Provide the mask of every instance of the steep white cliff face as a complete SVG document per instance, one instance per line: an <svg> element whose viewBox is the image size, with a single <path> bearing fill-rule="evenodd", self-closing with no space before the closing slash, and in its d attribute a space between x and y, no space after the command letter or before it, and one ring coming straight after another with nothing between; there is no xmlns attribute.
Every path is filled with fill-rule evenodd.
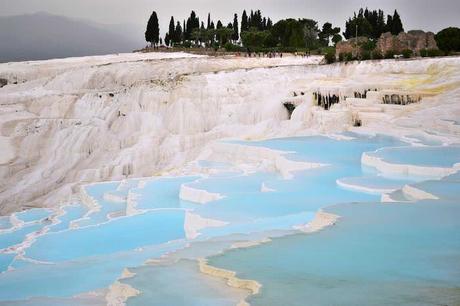
<svg viewBox="0 0 460 306"><path fill-rule="evenodd" d="M247 128L262 122L278 122L286 119L287 114L279 100L289 93L289 83L300 77L300 70L293 74L293 69L281 66L317 63L321 58L261 59L221 59L197 57L185 54L131 54L127 55L22 63L4 64L0 66L0 74L10 84L0 89L1 112L0 117L2 159L0 163L1 190L0 199L2 213L17 209L21 206L53 206L68 200L78 183L122 179L128 176L152 176L161 171L173 169L194 158L208 141L224 137L237 136L248 132Z"/></svg>
<svg viewBox="0 0 460 306"><path fill-rule="evenodd" d="M446 59L403 62L385 61L343 65L319 66L320 57L301 58L289 57L272 59L264 58L211 58L180 54L166 54L153 53L118 55L34 62L0 64L0 78L8 79L8 85L0 89L0 213L4 214L28 206L54 206L69 200L81 183L156 175L179 168L202 153L208 143L228 137L249 138L260 138L318 132L336 132L350 128L356 115L367 118L367 127L377 130L396 118L411 116L425 117L421 104L407 106L404 112L385 105L380 112L372 112L348 101L335 105L328 112L313 106L312 91L336 92L344 96L361 89L425 90L436 97L428 98L427 105L440 112L440 97L458 95L460 63L457 59ZM282 102L293 98L299 100L290 120ZM449 123L437 123L439 129L451 129L458 134L458 128ZM450 116L460 115L457 102L451 104ZM373 104L380 102L371 99Z"/></svg>

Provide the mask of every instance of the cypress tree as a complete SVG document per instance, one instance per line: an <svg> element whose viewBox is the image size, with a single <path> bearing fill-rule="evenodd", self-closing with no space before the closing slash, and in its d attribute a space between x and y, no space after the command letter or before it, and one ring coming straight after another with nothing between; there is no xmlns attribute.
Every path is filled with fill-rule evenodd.
<svg viewBox="0 0 460 306"><path fill-rule="evenodd" d="M391 32L392 34L393 24L393 19L391 15L389 15L388 14L387 19L385 30L387 32Z"/></svg>
<svg viewBox="0 0 460 306"><path fill-rule="evenodd" d="M186 24L184 19L183 23L181 39L183 43L186 39Z"/></svg>
<svg viewBox="0 0 460 306"><path fill-rule="evenodd" d="M381 36L381 34L385 32L385 18L383 10L379 10L378 13L377 19L377 23L376 35L375 35L377 39Z"/></svg>
<svg viewBox="0 0 460 306"><path fill-rule="evenodd" d="M169 33L166 33L164 41L165 41L165 45L168 46L170 45L170 38Z"/></svg>
<svg viewBox="0 0 460 306"><path fill-rule="evenodd" d="M401 19L396 9L394 12L394 14L392 20L392 22L391 31L393 35L397 35L402 32L404 31Z"/></svg>
<svg viewBox="0 0 460 306"><path fill-rule="evenodd" d="M174 35L173 42L176 43L180 43L182 40L182 29L181 25L179 21L177 21L175 30Z"/></svg>
<svg viewBox="0 0 460 306"><path fill-rule="evenodd" d="M352 37L351 30L352 19L350 17L345 23L345 29L343 33L342 32L343 36L347 39L350 39Z"/></svg>
<svg viewBox="0 0 460 306"><path fill-rule="evenodd" d="M248 18L246 11L244 10L242 14L241 28L241 32L248 31L249 27Z"/></svg>
<svg viewBox="0 0 460 306"><path fill-rule="evenodd" d="M168 35L168 42L171 40L174 42L175 32L175 23L174 18L172 15L170 20L169 27L169 32L167 33ZM170 44L168 43L166 42L166 36L165 38L165 42L168 46Z"/></svg>
<svg viewBox="0 0 460 306"><path fill-rule="evenodd" d="M255 25L259 30L263 30L263 24L262 15L260 10L257 10L254 15L254 19L255 19L254 21Z"/></svg>
<svg viewBox="0 0 460 306"><path fill-rule="evenodd" d="M208 13L207 23L207 27L205 28L210 29L211 24L210 13Z"/></svg>
<svg viewBox="0 0 460 306"><path fill-rule="evenodd" d="M387 15L387 20L385 23L385 16L383 10L369 10L360 8L358 14L354 13L354 16L346 21L344 34L345 38L349 39L355 36L356 26L358 26L358 36L365 36L373 39L377 39L385 32L390 32L395 35L396 35L403 31L402 23L399 14L395 11L394 15Z"/></svg>
<svg viewBox="0 0 460 306"><path fill-rule="evenodd" d="M232 40L234 41L238 41L239 37L238 19L238 17L236 13L234 14L233 29Z"/></svg>
<svg viewBox="0 0 460 306"><path fill-rule="evenodd" d="M192 25L191 19L192 18L188 17L186 23L186 27L184 29L184 40L189 40L191 39Z"/></svg>
<svg viewBox="0 0 460 306"><path fill-rule="evenodd" d="M268 17L267 22L266 28L268 29L272 28L273 24L272 20L269 18Z"/></svg>
<svg viewBox="0 0 460 306"><path fill-rule="evenodd" d="M186 25L186 29L184 29L185 37L186 40L190 40L193 32L195 29L199 29L200 25L199 19L196 15L196 14L192 9L190 16L187 20Z"/></svg>
<svg viewBox="0 0 460 306"><path fill-rule="evenodd" d="M148 22L147 27L145 34L145 38L147 42L149 42L153 45L154 45L158 44L159 40L159 26L158 19L157 15L155 11L153 11L150 17Z"/></svg>

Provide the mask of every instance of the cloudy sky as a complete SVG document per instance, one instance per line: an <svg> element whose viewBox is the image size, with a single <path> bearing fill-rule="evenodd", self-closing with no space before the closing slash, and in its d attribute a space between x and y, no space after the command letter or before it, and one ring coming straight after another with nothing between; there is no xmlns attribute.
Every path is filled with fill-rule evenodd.
<svg viewBox="0 0 460 306"><path fill-rule="evenodd" d="M270 16L274 21L288 17L304 17L318 20L320 24L329 21L343 29L344 23L347 17L352 15L353 11L366 6L372 9L382 8L387 14L397 9L401 16L406 30L415 29L429 30L435 32L450 25L460 27L460 0L378 0L246 0L127 0L79 0L75 1L67 0L0 0L0 15L6 16L33 13L41 11L70 17L87 19L101 23L118 24L136 24L141 33L146 22L152 10L156 10L159 16L161 32L164 33L167 28L171 14L181 19L189 15L191 9L195 10L201 19L205 19L208 12L212 14L214 20L220 19L225 23L231 21L235 12L240 16L243 9L261 9L264 16Z"/></svg>

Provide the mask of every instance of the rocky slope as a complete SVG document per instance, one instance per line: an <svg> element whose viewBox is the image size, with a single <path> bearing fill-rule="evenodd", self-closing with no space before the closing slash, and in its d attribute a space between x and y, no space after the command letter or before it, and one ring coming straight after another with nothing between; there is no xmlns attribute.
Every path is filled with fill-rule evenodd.
<svg viewBox="0 0 460 306"><path fill-rule="evenodd" d="M8 82L0 91L0 213L5 214L25 207L46 206L50 207L72 200L80 184L85 183L155 175L180 169L185 163L196 158L212 141L232 137L251 139L318 132L329 133L352 129L357 117L362 124L360 131L379 131L392 134L402 133L405 129L438 130L438 135L426 137L443 138L442 133L450 133L444 138L452 142L452 135L459 135L460 104L459 99L460 61L456 58L410 61L388 61L322 66L320 57L253 58L211 58L180 54L151 53L65 59L48 61L0 64L0 77ZM381 104L386 90L390 95L397 91L416 93L422 96L421 102L405 106ZM320 92L324 95L334 94L343 98L328 110L314 106L313 92ZM379 91L360 99L352 98L353 93L371 89ZM295 108L291 116L283 104L291 101ZM424 120L435 113L439 115L437 121ZM416 121L416 127L409 126Z"/></svg>

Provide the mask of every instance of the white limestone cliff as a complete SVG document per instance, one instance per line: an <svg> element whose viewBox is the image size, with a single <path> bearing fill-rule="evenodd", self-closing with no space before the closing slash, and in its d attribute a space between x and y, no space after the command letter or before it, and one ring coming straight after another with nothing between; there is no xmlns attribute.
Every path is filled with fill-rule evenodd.
<svg viewBox="0 0 460 306"><path fill-rule="evenodd" d="M317 65L322 57L246 58L209 58L180 53L150 53L146 54L128 54L44 61L0 64L0 78L8 79L8 84L0 89L0 215L19 210L23 207L56 206L69 201L79 191L82 184L135 177L146 177L179 170L186 163L207 152L224 148L215 141L228 138L253 139L321 133L332 133L353 129L353 120L357 116L364 121L359 133L384 133L401 137L421 130L440 131L434 138L453 143L460 133L460 126L446 120L425 120L433 115L449 119L460 118L459 96L460 64L458 58L430 59L411 61L384 61L329 65ZM318 90L348 96L355 90L373 88L381 90L417 91L426 94L421 102L400 108L389 105L378 105L379 94L370 95L362 105L358 100L345 100L326 111L313 105L312 93ZM288 178L292 171L306 168L281 156L267 156L258 154L259 163L264 160L273 169L279 171ZM295 95L298 97L291 119L283 103ZM227 160L238 156L234 148L226 152Z"/></svg>

